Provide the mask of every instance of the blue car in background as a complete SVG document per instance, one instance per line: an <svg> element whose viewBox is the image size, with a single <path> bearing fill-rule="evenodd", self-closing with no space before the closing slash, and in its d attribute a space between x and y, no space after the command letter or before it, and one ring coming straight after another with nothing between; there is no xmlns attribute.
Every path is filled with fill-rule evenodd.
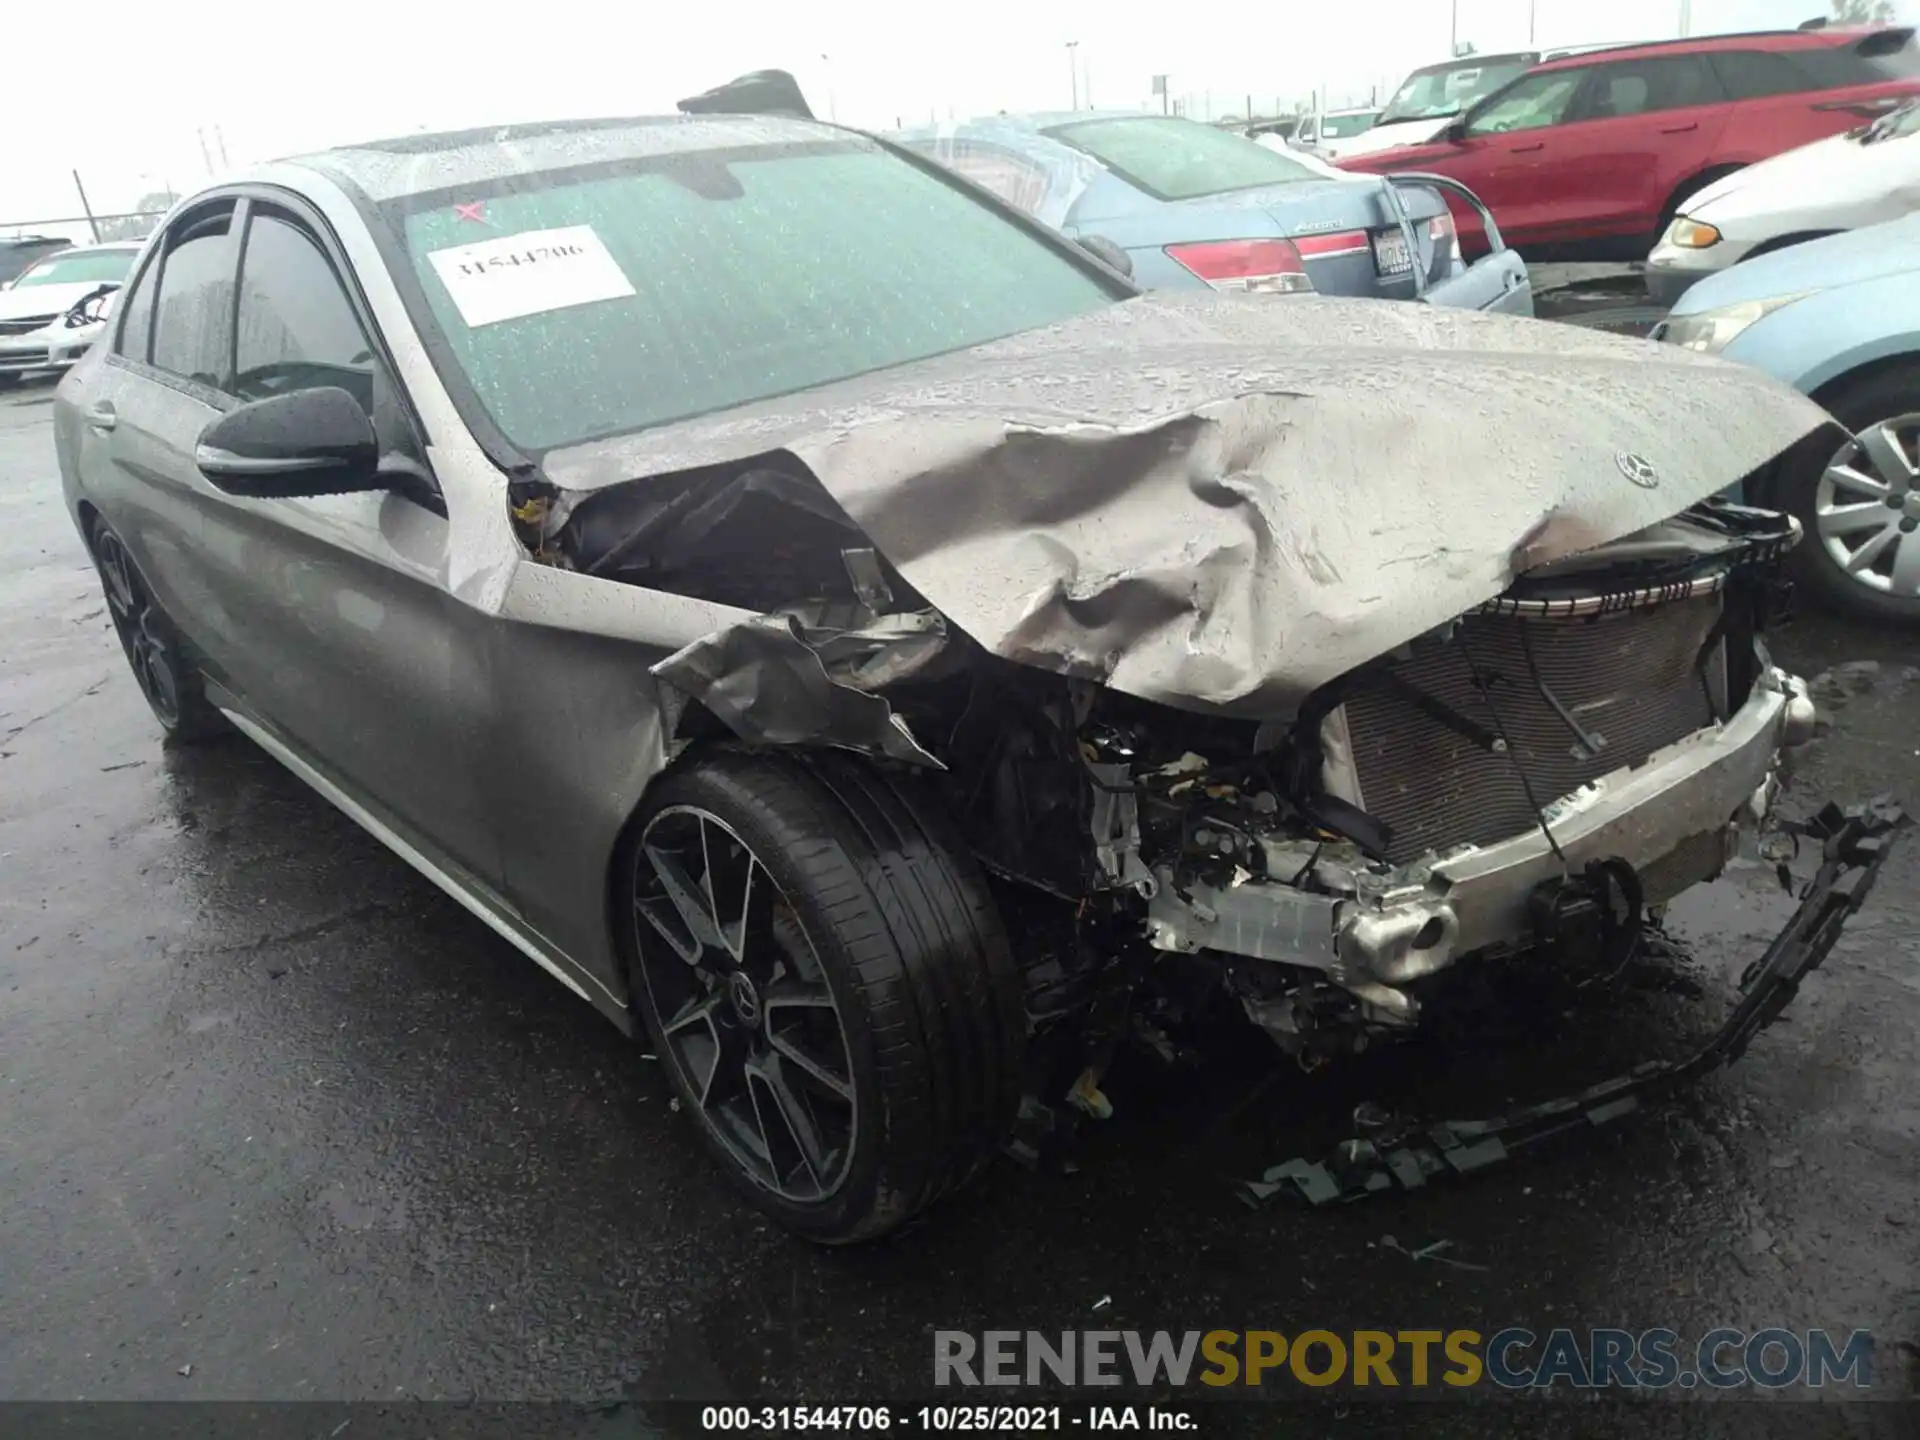
<svg viewBox="0 0 1920 1440"><path fill-rule="evenodd" d="M1807 532L1798 552L1806 585L1838 608L1861 618L1920 625L1920 211L1902 218L1765 254L1702 280L1688 290L1651 338L1757 367L1815 398L1853 435L1851 441L1801 449L1745 499L1791 511Z"/></svg>
<svg viewBox="0 0 1920 1440"><path fill-rule="evenodd" d="M1358 175L1341 172L1309 156L1281 153L1233 132L1172 116L1082 111L1047 115L1003 116L894 133L893 142L928 156L1126 269L1146 288L1199 288L1275 293L1313 290L1327 294L1409 300L1532 315L1532 290L1524 261L1502 246L1491 217L1465 187L1443 177ZM1491 253L1470 267L1463 263L1442 189L1479 209L1490 228Z"/></svg>

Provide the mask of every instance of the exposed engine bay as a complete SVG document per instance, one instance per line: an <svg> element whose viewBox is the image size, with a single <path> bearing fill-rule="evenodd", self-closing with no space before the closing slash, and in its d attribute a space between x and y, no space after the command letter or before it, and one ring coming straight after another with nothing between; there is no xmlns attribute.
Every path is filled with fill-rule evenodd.
<svg viewBox="0 0 1920 1440"><path fill-rule="evenodd" d="M1812 708L1798 682L1769 666L1762 636L1783 602L1780 561L1798 537L1791 518L1714 500L1594 551L1538 566L1491 600L1310 691L1292 711L1256 718L1183 709L989 653L923 597L804 468L772 459L607 489L558 512L541 500L520 509L526 543L551 564L752 613L656 664L679 746L730 736L759 746L837 746L913 771L956 818L979 860L1001 883L1010 927L1023 936L1030 1023L1083 1032L1089 1058L1080 1093L1091 1106L1110 1044L1143 1013L1170 1023L1230 1005L1307 1066L1415 1025L1432 978L1469 956L1543 950L1612 963L1673 895L1720 872L1742 833L1767 822L1779 747L1811 734Z"/></svg>

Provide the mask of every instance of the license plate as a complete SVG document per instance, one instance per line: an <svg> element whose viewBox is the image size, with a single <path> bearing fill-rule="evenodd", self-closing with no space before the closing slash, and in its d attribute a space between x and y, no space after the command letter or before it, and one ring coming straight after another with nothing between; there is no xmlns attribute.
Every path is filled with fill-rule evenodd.
<svg viewBox="0 0 1920 1440"><path fill-rule="evenodd" d="M1375 264L1377 273L1384 276L1409 272L1413 267L1411 252L1404 232L1396 229L1375 234L1372 240Z"/></svg>

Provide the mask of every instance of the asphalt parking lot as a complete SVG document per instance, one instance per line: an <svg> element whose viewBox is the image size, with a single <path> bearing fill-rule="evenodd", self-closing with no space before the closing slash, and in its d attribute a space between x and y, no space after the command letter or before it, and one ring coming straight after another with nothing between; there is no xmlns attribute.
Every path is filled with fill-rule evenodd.
<svg viewBox="0 0 1920 1440"><path fill-rule="evenodd" d="M1676 980L1533 1005L1496 1020L1465 1054L1413 1048L1309 1078L1236 1056L1195 1077L1130 1065L1109 1086L1118 1114L1089 1139L1075 1175L1034 1174L1006 1162L909 1233L865 1250L822 1253L785 1238L728 1198L645 1054L248 743L164 751L109 629L95 578L61 503L50 437L50 385L0 397L0 1304L0 1397L16 1399L845 1399L927 1391L934 1329L1589 1326L1866 1328L1876 1335L1875 1394L1920 1396L1920 843L1904 848L1831 962L1745 1060L1657 1114L1469 1181L1326 1212L1243 1208L1229 1183L1339 1134L1360 1099L1439 1117L1562 1091L1710 1031L1738 973L1790 908L1765 870L1751 865L1687 898L1673 923L1696 957ZM1791 804L1895 789L1920 801L1920 673L1914 640L1814 617L1794 623L1777 648L1803 674L1864 660L1828 734L1797 758ZM1586 1411L1577 1433L1692 1433L1705 1405ZM1796 1407L1788 1434L1897 1433L1894 1406ZM1427 1428L1477 1437L1494 1428L1472 1404L1425 1408ZM1397 1408L1360 1405L1342 1429L1398 1431Z"/></svg>

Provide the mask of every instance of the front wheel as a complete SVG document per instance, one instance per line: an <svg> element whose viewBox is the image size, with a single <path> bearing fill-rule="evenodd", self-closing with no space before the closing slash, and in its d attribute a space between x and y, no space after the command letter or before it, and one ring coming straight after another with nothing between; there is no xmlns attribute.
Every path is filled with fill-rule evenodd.
<svg viewBox="0 0 1920 1440"><path fill-rule="evenodd" d="M1830 412L1852 433L1852 439L1790 480L1785 502L1801 521L1806 535L1799 549L1799 571L1808 587L1835 608L1862 619L1920 624L1920 366L1910 365L1878 372L1823 398Z"/></svg>
<svg viewBox="0 0 1920 1440"><path fill-rule="evenodd" d="M1018 1104L1027 1041L1021 979L982 873L939 815L875 768L847 756L798 757L719 749L656 782L626 848L616 911L638 1006L682 1106L734 1183L771 1218L803 1237L834 1245L881 1236L963 1183L1006 1141Z"/></svg>

